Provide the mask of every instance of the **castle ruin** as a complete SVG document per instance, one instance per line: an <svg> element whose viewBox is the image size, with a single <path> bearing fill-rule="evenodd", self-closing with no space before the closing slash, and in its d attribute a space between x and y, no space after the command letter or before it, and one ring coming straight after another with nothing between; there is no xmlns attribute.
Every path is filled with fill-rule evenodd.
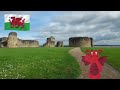
<svg viewBox="0 0 120 90"><path fill-rule="evenodd" d="M0 47L6 47L11 48L24 47L39 47L39 45L38 41L34 40L22 40L18 38L17 37L17 33L15 32L10 32L8 36L9 37L4 37L0 38Z"/></svg>
<svg viewBox="0 0 120 90"><path fill-rule="evenodd" d="M72 37L70 38L69 39L69 46L72 47L93 47L93 39L88 37Z"/></svg>
<svg viewBox="0 0 120 90"><path fill-rule="evenodd" d="M47 40L45 44L42 45L45 47L55 47L55 39L52 35L49 39L48 37Z"/></svg>
<svg viewBox="0 0 120 90"><path fill-rule="evenodd" d="M57 47L63 47L63 41L58 41L56 44Z"/></svg>

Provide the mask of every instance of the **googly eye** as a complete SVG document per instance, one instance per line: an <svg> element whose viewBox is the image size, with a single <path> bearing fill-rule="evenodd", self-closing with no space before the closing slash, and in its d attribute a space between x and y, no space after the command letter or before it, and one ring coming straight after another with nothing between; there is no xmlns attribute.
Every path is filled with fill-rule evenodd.
<svg viewBox="0 0 120 90"><path fill-rule="evenodd" d="M93 52L91 52L91 55L93 55Z"/></svg>
<svg viewBox="0 0 120 90"><path fill-rule="evenodd" d="M96 55L99 53L95 52Z"/></svg>

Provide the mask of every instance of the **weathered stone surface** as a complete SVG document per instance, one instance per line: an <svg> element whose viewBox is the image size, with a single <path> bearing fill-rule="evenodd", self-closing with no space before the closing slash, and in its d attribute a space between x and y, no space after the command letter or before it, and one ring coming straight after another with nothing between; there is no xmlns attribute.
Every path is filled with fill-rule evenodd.
<svg viewBox="0 0 120 90"><path fill-rule="evenodd" d="M55 47L55 39L52 35L49 39L48 37L47 40L45 44L42 45L45 47Z"/></svg>
<svg viewBox="0 0 120 90"><path fill-rule="evenodd" d="M0 38L0 47L6 47L7 45L7 37L2 37L4 38Z"/></svg>
<svg viewBox="0 0 120 90"><path fill-rule="evenodd" d="M9 32L8 38L6 37L0 38L0 47L7 47L11 48L20 47L39 47L39 45L38 41L34 40L22 40L18 38L17 37L17 33L15 32L11 32L10 34Z"/></svg>
<svg viewBox="0 0 120 90"><path fill-rule="evenodd" d="M56 47L63 47L63 42L62 41L58 41L56 45Z"/></svg>
<svg viewBox="0 0 120 90"><path fill-rule="evenodd" d="M93 39L88 37L73 37L69 38L69 46L72 47L92 47L93 45Z"/></svg>
<svg viewBox="0 0 120 90"><path fill-rule="evenodd" d="M9 33L7 41L7 47L12 47L10 48L15 47L19 47L16 45L18 41L17 34L18 33L12 32L10 33Z"/></svg>
<svg viewBox="0 0 120 90"><path fill-rule="evenodd" d="M38 41L34 40L19 40L19 42L17 44L22 47L39 47L39 45Z"/></svg>
<svg viewBox="0 0 120 90"><path fill-rule="evenodd" d="M0 38L0 43L6 41L7 39L7 37L4 37Z"/></svg>

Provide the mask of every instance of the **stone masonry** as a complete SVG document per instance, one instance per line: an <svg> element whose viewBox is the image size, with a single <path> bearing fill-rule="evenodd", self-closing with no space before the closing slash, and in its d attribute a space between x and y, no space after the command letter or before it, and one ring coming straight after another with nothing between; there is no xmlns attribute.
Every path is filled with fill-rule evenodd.
<svg viewBox="0 0 120 90"><path fill-rule="evenodd" d="M58 41L56 45L58 47L63 47L63 41Z"/></svg>
<svg viewBox="0 0 120 90"><path fill-rule="evenodd" d="M24 47L39 47L39 45L38 41L34 40L22 40L18 38L17 37L17 33L15 32L10 32L8 36L9 37L6 37L0 38L0 47L6 47L11 48Z"/></svg>
<svg viewBox="0 0 120 90"><path fill-rule="evenodd" d="M70 38L69 39L69 46L72 47L93 47L93 39L88 37L72 37Z"/></svg>
<svg viewBox="0 0 120 90"><path fill-rule="evenodd" d="M55 39L52 35L49 39L48 37L47 40L45 44L42 45L45 47L55 47Z"/></svg>

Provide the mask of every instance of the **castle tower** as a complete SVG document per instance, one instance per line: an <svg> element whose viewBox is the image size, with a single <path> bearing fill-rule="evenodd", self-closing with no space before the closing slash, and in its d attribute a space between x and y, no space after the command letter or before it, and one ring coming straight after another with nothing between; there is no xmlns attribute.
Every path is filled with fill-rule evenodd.
<svg viewBox="0 0 120 90"><path fill-rule="evenodd" d="M12 47L10 48L15 47L17 47L17 45L16 45L18 40L17 35L17 33L15 32L10 32L8 36L7 43L7 47Z"/></svg>
<svg viewBox="0 0 120 90"><path fill-rule="evenodd" d="M57 47L63 47L63 42L62 41L58 41L56 44Z"/></svg>
<svg viewBox="0 0 120 90"><path fill-rule="evenodd" d="M22 40L18 38L17 37L17 33L15 32L10 32L8 36L9 37L4 37L0 38L0 47L6 47L10 48L23 47L39 47L39 42L35 40Z"/></svg>
<svg viewBox="0 0 120 90"><path fill-rule="evenodd" d="M69 46L72 47L92 47L93 45L93 39L88 37L73 37L69 38Z"/></svg>
<svg viewBox="0 0 120 90"><path fill-rule="evenodd" d="M43 45L46 47L55 47L55 39L52 35L49 39L48 37L47 40L45 44Z"/></svg>

